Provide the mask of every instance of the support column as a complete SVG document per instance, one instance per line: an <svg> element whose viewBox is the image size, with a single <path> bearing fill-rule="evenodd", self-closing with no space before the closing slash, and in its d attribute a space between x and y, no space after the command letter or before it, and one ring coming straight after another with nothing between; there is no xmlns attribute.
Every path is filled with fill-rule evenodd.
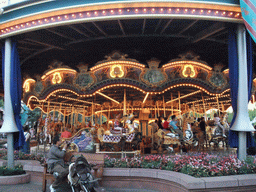
<svg viewBox="0 0 256 192"><path fill-rule="evenodd" d="M7 156L8 160L7 164L8 168L14 168L14 151L13 132L18 132L18 130L14 117L12 105L11 100L10 84L11 80L11 39L6 39L5 44L5 60L4 65L5 70L4 75L5 75L4 80L4 120L2 128L1 127L0 132L7 133Z"/></svg>
<svg viewBox="0 0 256 192"><path fill-rule="evenodd" d="M250 132L255 130L250 122L248 111L248 87L247 66L247 61L246 40L246 34L245 27L242 25L238 25L237 34L238 57L238 69L239 73L238 82L238 89L237 110L237 115L234 123L231 129L231 130L235 131L239 131L238 158L243 161L246 157L246 132Z"/></svg>

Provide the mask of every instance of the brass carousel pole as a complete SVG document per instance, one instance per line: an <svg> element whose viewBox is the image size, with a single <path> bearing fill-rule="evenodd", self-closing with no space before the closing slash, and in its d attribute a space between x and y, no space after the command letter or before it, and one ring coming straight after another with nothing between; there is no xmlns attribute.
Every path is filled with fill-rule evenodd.
<svg viewBox="0 0 256 192"><path fill-rule="evenodd" d="M44 103L42 101L41 114L41 120L43 116L43 111Z"/></svg>
<svg viewBox="0 0 256 192"><path fill-rule="evenodd" d="M85 105L84 107L82 117L82 124L86 125L85 124Z"/></svg>
<svg viewBox="0 0 256 192"><path fill-rule="evenodd" d="M181 103L180 94L180 90L178 93L179 106L179 110L180 120L180 126L181 124Z"/></svg>
<svg viewBox="0 0 256 192"><path fill-rule="evenodd" d="M206 117L206 113L205 100L204 99L203 92L201 92L203 104L204 111L205 121L207 121Z"/></svg>
<svg viewBox="0 0 256 192"><path fill-rule="evenodd" d="M195 102L193 102L193 117L195 117Z"/></svg>
<svg viewBox="0 0 256 192"><path fill-rule="evenodd" d="M92 102L92 106L91 109L92 107L91 111L92 115L91 116L91 125L92 127L94 123L93 114L94 116L94 111L93 106L94 108L93 104L93 100Z"/></svg>
<svg viewBox="0 0 256 192"><path fill-rule="evenodd" d="M157 108L155 103L155 119L157 119L157 115L156 108Z"/></svg>
<svg viewBox="0 0 256 192"><path fill-rule="evenodd" d="M66 125L66 114L67 106L64 110L64 115L63 113L64 119L63 117L64 124L64 128ZM63 130L62 129L62 131L63 131Z"/></svg>
<svg viewBox="0 0 256 192"><path fill-rule="evenodd" d="M219 102L218 95L216 95L216 99L218 111L218 115L220 116L220 109Z"/></svg>
<svg viewBox="0 0 256 192"><path fill-rule="evenodd" d="M123 115L124 117L127 113L126 112L126 89L124 89L124 102L123 111Z"/></svg>
<svg viewBox="0 0 256 192"><path fill-rule="evenodd" d="M73 126L74 128L73 124L74 120L74 107L72 104L71 112L71 116L70 114L71 118L71 122L70 120L71 124L71 128L73 134L74 133Z"/></svg>
<svg viewBox="0 0 256 192"><path fill-rule="evenodd" d="M174 109L173 102L171 102L172 114L173 116L174 112ZM171 100L173 100L173 94L171 92Z"/></svg>
<svg viewBox="0 0 256 192"><path fill-rule="evenodd" d="M157 100L157 105L158 117L160 117L159 106L158 102Z"/></svg>
<svg viewBox="0 0 256 192"><path fill-rule="evenodd" d="M56 112L56 105L54 105L53 110L55 112L52 113L53 117L53 122L55 122Z"/></svg>
<svg viewBox="0 0 256 192"><path fill-rule="evenodd" d="M103 109L101 105L101 107L100 120L100 124L102 127L102 111Z"/></svg>
<svg viewBox="0 0 256 192"><path fill-rule="evenodd" d="M164 98L164 94L163 96L163 103L164 113L164 117L166 117L165 102Z"/></svg>
<svg viewBox="0 0 256 192"><path fill-rule="evenodd" d="M108 116L108 129L109 131L109 127L110 115L110 107L109 105Z"/></svg>
<svg viewBox="0 0 256 192"><path fill-rule="evenodd" d="M61 116L62 104L60 104L60 106L58 114L58 124L61 120Z"/></svg>
<svg viewBox="0 0 256 192"><path fill-rule="evenodd" d="M225 103L221 102L222 110L222 112L225 112L225 109L224 104Z"/></svg>

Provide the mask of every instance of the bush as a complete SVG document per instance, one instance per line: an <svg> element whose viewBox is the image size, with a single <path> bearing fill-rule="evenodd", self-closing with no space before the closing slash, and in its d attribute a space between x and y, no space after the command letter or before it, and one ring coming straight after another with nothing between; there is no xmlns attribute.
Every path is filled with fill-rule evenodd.
<svg viewBox="0 0 256 192"><path fill-rule="evenodd" d="M10 176L19 175L26 174L26 172L24 171L22 166L21 165L17 165L13 168L15 169L6 168L8 167L4 166L0 167L0 176Z"/></svg>
<svg viewBox="0 0 256 192"><path fill-rule="evenodd" d="M248 156L245 161L240 161L236 156L232 155L222 156L224 155L213 155L206 153L194 153L196 154L174 155L167 155L169 156L161 155L150 155L133 158L124 158L120 159L116 158L111 158L108 156L105 157L105 162L104 166L111 168L111 167L118 168L137 168L158 169L167 170L184 173L196 177L207 177L222 176L244 174L249 174L256 173L256 156Z"/></svg>

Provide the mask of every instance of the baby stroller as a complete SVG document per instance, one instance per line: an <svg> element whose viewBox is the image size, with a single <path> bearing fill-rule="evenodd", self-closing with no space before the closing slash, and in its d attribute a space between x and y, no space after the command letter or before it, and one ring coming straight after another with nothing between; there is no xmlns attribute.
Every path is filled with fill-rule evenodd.
<svg viewBox="0 0 256 192"><path fill-rule="evenodd" d="M97 184L98 179L94 179L94 178L91 173L91 167L87 161L84 156L81 155L76 159L74 163L72 163L69 165L69 169L68 180L73 192L81 192L79 191L88 192L96 192L95 188Z"/></svg>

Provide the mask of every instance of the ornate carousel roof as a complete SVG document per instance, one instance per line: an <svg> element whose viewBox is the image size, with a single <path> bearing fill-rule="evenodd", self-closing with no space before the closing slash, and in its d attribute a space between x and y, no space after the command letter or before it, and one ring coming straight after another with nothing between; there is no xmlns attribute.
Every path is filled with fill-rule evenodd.
<svg viewBox="0 0 256 192"><path fill-rule="evenodd" d="M59 62L55 62L50 65L48 70L44 72L42 76L37 76L37 79L27 78L23 84L24 100L32 110L37 107L42 109L46 112L49 110L59 110L66 113L70 113L74 108L81 113L84 111L89 114L96 111L101 111L105 112L109 110L123 111L124 101L129 109L140 110L144 109L153 110L157 107L168 111L186 111L190 108L195 108L199 111L205 110L218 105L224 110L230 106L230 96L228 70L222 71L223 65L217 64L212 68L205 62L200 60L199 57L189 52L159 67L160 60L153 58L147 62L147 65L142 64L126 55L116 51L106 56L105 60L97 62L94 67L88 68L88 65L80 63L77 67L77 71Z"/></svg>

